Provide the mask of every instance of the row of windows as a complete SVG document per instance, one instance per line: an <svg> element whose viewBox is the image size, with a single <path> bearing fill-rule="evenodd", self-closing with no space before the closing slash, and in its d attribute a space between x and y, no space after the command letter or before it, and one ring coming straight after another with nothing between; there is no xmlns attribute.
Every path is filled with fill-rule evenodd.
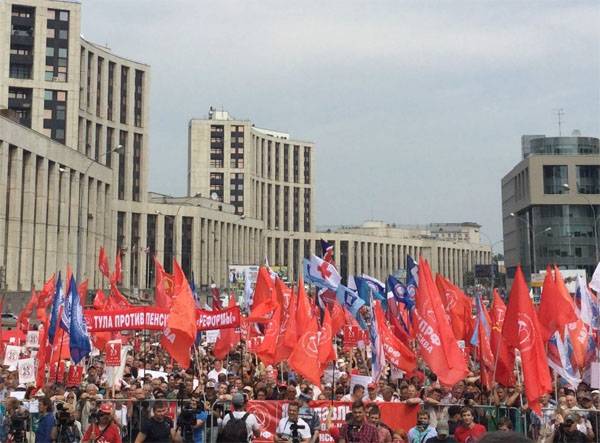
<svg viewBox="0 0 600 443"><path fill-rule="evenodd" d="M543 165L543 185L545 194L563 194L569 192L568 183L568 167L565 165ZM576 166L577 176L577 192L581 194L600 194L600 166L596 165L580 165Z"/></svg>

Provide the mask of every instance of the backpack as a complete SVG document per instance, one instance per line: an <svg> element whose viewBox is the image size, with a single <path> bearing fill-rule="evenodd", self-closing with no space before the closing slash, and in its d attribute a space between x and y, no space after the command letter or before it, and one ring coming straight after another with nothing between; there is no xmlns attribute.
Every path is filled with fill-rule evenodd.
<svg viewBox="0 0 600 443"><path fill-rule="evenodd" d="M246 412L243 417L239 418L235 417L232 412L229 412L229 419L224 427L219 434L217 441L219 443L224 443L228 442L233 443L248 442L248 436L246 424L245 422L250 413Z"/></svg>

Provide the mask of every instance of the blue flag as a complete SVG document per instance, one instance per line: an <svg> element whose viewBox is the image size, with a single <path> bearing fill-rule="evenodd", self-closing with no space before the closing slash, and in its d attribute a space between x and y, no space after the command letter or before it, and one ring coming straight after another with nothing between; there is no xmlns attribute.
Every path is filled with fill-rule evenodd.
<svg viewBox="0 0 600 443"><path fill-rule="evenodd" d="M64 299L63 302L64 304L60 320L60 326L65 332L69 333L70 327L71 316L72 292L73 294L72 288L76 287L76 283L74 278L72 275L69 285L71 289L68 294L64 295ZM77 293L76 289L74 293Z"/></svg>
<svg viewBox="0 0 600 443"><path fill-rule="evenodd" d="M58 278L56 283L55 296L54 295L51 311L50 323L48 331L48 335L49 343L54 345L54 340L56 333L59 321L60 321L59 316L60 307L64 304L64 295L62 287L61 273L59 272Z"/></svg>
<svg viewBox="0 0 600 443"><path fill-rule="evenodd" d="M85 320L83 315L83 311L74 281L73 280L70 288L71 306L70 324L69 335L69 345L71 358L76 365L78 363L91 352L91 348L90 339Z"/></svg>
<svg viewBox="0 0 600 443"><path fill-rule="evenodd" d="M411 256L407 256L407 272L406 287L409 298L414 302L416 293L416 289L418 286L418 265Z"/></svg>
<svg viewBox="0 0 600 443"><path fill-rule="evenodd" d="M368 287L370 291L373 298L381 302L384 311L387 311L387 299L385 295L385 285L380 281L366 274L362 274L361 277L355 277L355 282L357 278L361 278ZM366 304L370 304L370 302Z"/></svg>
<svg viewBox="0 0 600 443"><path fill-rule="evenodd" d="M350 312L357 321L363 330L368 329L362 317L359 313L360 308L365 305L365 302L358 296L357 292L347 287L340 284L336 291L336 298L339 303L346 309Z"/></svg>

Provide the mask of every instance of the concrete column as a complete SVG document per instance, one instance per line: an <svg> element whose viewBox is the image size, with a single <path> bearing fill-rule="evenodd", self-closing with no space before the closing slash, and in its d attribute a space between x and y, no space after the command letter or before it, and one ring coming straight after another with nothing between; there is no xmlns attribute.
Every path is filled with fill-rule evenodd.
<svg viewBox="0 0 600 443"><path fill-rule="evenodd" d="M6 262L6 280L7 288L13 290L18 289L18 281L20 260L21 220L22 215L21 210L21 205L23 177L23 150L18 148L10 151L10 173L8 187L8 230L6 247L7 251Z"/></svg>
<svg viewBox="0 0 600 443"><path fill-rule="evenodd" d="M59 201L60 183L60 175L59 166L55 163L48 164L48 194L46 223L45 227L46 235L46 242L41 253L45 255L45 273L50 274L55 273L58 269L57 263L58 253L57 248L59 219L58 216Z"/></svg>
<svg viewBox="0 0 600 443"><path fill-rule="evenodd" d="M106 190L105 184L98 182L95 187L96 198L96 202L94 218L96 222L95 225L95 231L93 236L94 240L94 251L99 251L100 247L105 247L109 246L105 244L105 218L104 214L112 212L106 207L107 203L105 196ZM94 279L92 288L104 287L104 276L98 271L94 261L92 265L96 271L94 273Z"/></svg>
<svg viewBox="0 0 600 443"><path fill-rule="evenodd" d="M32 275L34 284L36 288L40 288L53 271L46 273L45 264L45 258L47 254L46 247L46 232L48 204L48 192L49 188L48 177L48 160L45 158L41 158L37 161L36 176L37 174L35 195L36 201L35 208L36 212L35 219L35 233L33 249L33 271Z"/></svg>
<svg viewBox="0 0 600 443"><path fill-rule="evenodd" d="M97 204L97 181L92 178L91 182L88 178L85 192L88 205L83 217L84 225L85 229L83 233L84 237L84 250L83 254L84 260L84 268L82 271L82 277L88 279L90 288L94 288L94 283L96 279L96 274L99 272L95 264L98 252L96 248L97 224L96 210Z"/></svg>
<svg viewBox="0 0 600 443"><path fill-rule="evenodd" d="M19 274L19 287L28 290L33 284L33 252L35 229L34 231L35 215L35 206L36 200L35 196L36 186L36 154L24 153L23 158L22 216L21 239L21 244Z"/></svg>
<svg viewBox="0 0 600 443"><path fill-rule="evenodd" d="M9 187L8 167L9 161L9 145L7 142L0 140L0 220L6 220L8 202L8 198L7 194ZM6 262L6 231L7 227L5 221L0 222L0 266L5 266Z"/></svg>

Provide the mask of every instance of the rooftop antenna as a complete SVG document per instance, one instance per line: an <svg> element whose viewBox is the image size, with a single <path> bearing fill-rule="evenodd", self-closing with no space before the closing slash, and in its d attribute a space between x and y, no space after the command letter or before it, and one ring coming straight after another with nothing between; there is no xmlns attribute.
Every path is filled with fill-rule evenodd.
<svg viewBox="0 0 600 443"><path fill-rule="evenodd" d="M556 110L557 119L558 127L558 133L559 137L562 136L562 116L564 115L564 111L563 108L560 108Z"/></svg>

